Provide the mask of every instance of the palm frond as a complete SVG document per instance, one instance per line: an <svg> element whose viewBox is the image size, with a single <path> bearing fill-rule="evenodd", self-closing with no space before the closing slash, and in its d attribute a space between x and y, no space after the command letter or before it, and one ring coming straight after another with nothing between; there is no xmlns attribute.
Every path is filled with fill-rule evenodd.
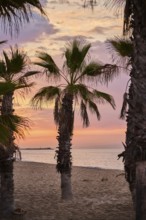
<svg viewBox="0 0 146 220"><path fill-rule="evenodd" d="M19 115L0 115L0 126L3 130L1 132L2 136L0 136L3 141L3 144L9 137L9 132L12 131L14 132L14 135L20 138L24 138L25 135L24 130L26 130L30 129L30 120L28 118L17 116ZM5 134L3 133L6 132Z"/></svg>
<svg viewBox="0 0 146 220"><path fill-rule="evenodd" d="M57 79L60 77L60 71L58 67L53 59L49 54L42 52L40 54L39 52L38 58L42 61L38 62L35 62L34 64L44 68L44 72L45 72L48 79L50 78Z"/></svg>
<svg viewBox="0 0 146 220"><path fill-rule="evenodd" d="M0 60L0 79L2 77L3 79L6 75L6 66L4 61L2 60Z"/></svg>
<svg viewBox="0 0 146 220"><path fill-rule="evenodd" d="M6 0L1 0L0 5L0 18L2 21L5 32L10 31L10 32L12 36L13 31L13 27L15 31L18 32L23 22L28 22L30 21L30 17L32 17L32 5L35 9L36 8L44 15L46 15L41 4L39 0L20 0L22 1L14 0L10 0L4 1Z"/></svg>
<svg viewBox="0 0 146 220"><path fill-rule="evenodd" d="M66 49L64 54L66 59L65 65L63 66L67 65L65 66L69 69L69 73L71 73L72 74L81 69L84 64L86 55L87 55L89 50L91 46L91 44L85 44L85 45L80 42L82 41L80 41L76 39L74 40L67 45L69 45Z"/></svg>
<svg viewBox="0 0 146 220"><path fill-rule="evenodd" d="M10 56L11 54L10 64L9 66L11 74L14 73L12 74L16 74L21 72L25 69L28 64L28 57L24 51L20 51L16 45L13 49L11 46L10 50L11 48Z"/></svg>
<svg viewBox="0 0 146 220"><path fill-rule="evenodd" d="M128 98L128 94L125 92L123 96L123 102L120 115L120 119L125 119L127 109L128 101L127 102Z"/></svg>
<svg viewBox="0 0 146 220"><path fill-rule="evenodd" d="M114 110L116 106L115 103L115 102L112 96L106 93L95 90L93 90L93 93L96 101L101 104L109 103L113 108Z"/></svg>
<svg viewBox="0 0 146 220"><path fill-rule="evenodd" d="M114 78L118 76L120 71L118 66L113 64L106 64L101 67L101 72L99 72L99 76L98 74L97 79L99 79L99 83L100 82L107 85L109 81L110 83Z"/></svg>
<svg viewBox="0 0 146 220"><path fill-rule="evenodd" d="M7 72L9 72L10 60L6 52L4 51L3 50L3 54L5 62L5 63L7 70Z"/></svg>
<svg viewBox="0 0 146 220"><path fill-rule="evenodd" d="M2 40L4 41L0 41L0 45L1 44L7 43L7 40Z"/></svg>
<svg viewBox="0 0 146 220"><path fill-rule="evenodd" d="M21 91L21 96L23 96L24 92L26 93L30 92L32 87L36 85L34 82L28 83L22 82L24 83L21 82L19 83L17 83L15 87L15 91L18 90L23 90L25 91Z"/></svg>
<svg viewBox="0 0 146 220"><path fill-rule="evenodd" d="M78 79L81 80L88 78L86 79L91 80L89 79L93 80L93 76L94 77L98 76L101 72L102 65L98 63L93 61L86 65L81 75Z"/></svg>
<svg viewBox="0 0 146 220"><path fill-rule="evenodd" d="M71 84L67 85L67 86L64 91L66 93L68 93L74 96L74 97L77 102L79 97L80 98L84 100L85 101L86 101L91 98L92 93L90 91L87 86L81 83L79 84Z"/></svg>
<svg viewBox="0 0 146 220"><path fill-rule="evenodd" d="M97 118L99 121L101 117L97 106L93 101L89 100L88 99L89 108L91 112L91 113L95 113L97 117Z"/></svg>
<svg viewBox="0 0 146 220"><path fill-rule="evenodd" d="M49 86L48 87L44 87L40 89L38 93L35 94L31 101L33 105L37 107L41 107L42 103L45 102L51 101L60 95L61 91L59 87Z"/></svg>
<svg viewBox="0 0 146 220"><path fill-rule="evenodd" d="M13 78L17 79L21 77L22 77L23 73L24 69L25 70L29 63L28 60L29 62L28 56L24 52L19 50L17 46L13 47L15 48L10 47L10 52L8 53L5 51L3 51L3 54L4 60L1 60L0 63L0 77L4 78L3 79L11 81L15 79Z"/></svg>
<svg viewBox="0 0 146 220"><path fill-rule="evenodd" d="M93 78L96 83L98 83L99 82L104 84L108 84L108 82L112 81L119 73L119 67L117 65L109 64L101 64L94 62L90 62L85 68L82 73L82 76L78 79L81 80L93 81Z"/></svg>
<svg viewBox="0 0 146 220"><path fill-rule="evenodd" d="M23 76L23 78L27 79L27 78L32 76L36 76L40 74L40 71L27 71Z"/></svg>
<svg viewBox="0 0 146 220"><path fill-rule="evenodd" d="M87 111L87 107L85 103L82 101L81 100L80 109L80 113L83 124L83 127L88 127L90 123L89 120Z"/></svg>
<svg viewBox="0 0 146 220"><path fill-rule="evenodd" d="M54 120L57 126L59 123L59 119L60 105L60 101L59 97L56 97L55 101L54 112Z"/></svg>
<svg viewBox="0 0 146 220"><path fill-rule="evenodd" d="M123 38L116 37L115 39L111 39L107 40L107 44L108 48L110 51L112 55L113 61L117 63L117 65L121 64L122 62L122 65L127 67L129 67L127 66L131 64L131 59L133 52L133 44L131 40Z"/></svg>

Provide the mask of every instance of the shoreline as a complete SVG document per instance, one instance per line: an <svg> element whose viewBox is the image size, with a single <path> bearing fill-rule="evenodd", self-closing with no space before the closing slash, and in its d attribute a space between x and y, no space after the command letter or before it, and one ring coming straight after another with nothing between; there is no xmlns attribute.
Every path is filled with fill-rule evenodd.
<svg viewBox="0 0 146 220"><path fill-rule="evenodd" d="M112 168L114 169L110 168L109 169L107 168L98 167L86 166L81 166L73 165L72 168L74 167L83 168L96 169L111 170L115 171L113 170L118 171L123 171L124 173L124 169L118 169ZM33 161L21 160L17 160L14 162L21 162L32 163L47 164L56 166L55 162L54 164L52 163L41 162Z"/></svg>
<svg viewBox="0 0 146 220"><path fill-rule="evenodd" d="M23 161L19 162L18 161L14 163L15 201L16 207L26 209L25 220L61 220L98 220L96 219L105 220L134 220L134 215L130 193L125 179L120 170L114 170L110 169L78 167L73 166L72 171L72 186L74 198L70 201L61 201L60 178L60 174L56 172L55 164L42 163L36 162L27 162Z"/></svg>

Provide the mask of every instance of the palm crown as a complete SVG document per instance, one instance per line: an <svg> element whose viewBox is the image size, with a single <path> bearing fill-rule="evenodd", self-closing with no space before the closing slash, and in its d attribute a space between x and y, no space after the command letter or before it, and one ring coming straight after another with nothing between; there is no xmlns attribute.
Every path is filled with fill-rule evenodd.
<svg viewBox="0 0 146 220"><path fill-rule="evenodd" d="M0 108L1 113L0 118L0 125L2 129L1 132L1 137L0 141L6 143L9 138L12 134L11 132L12 130L15 137L18 133L19 137L24 137L23 127L24 128L28 128L29 126L28 119L24 118L18 116L13 114L13 98L14 92L17 90L24 89L28 89L34 84L32 83L28 83L28 79L27 75L28 75L35 72L36 74L36 71L28 71L27 73L28 59L27 55L16 47L17 48L11 48L10 52L9 54L4 51L3 52L3 59L0 60L0 95L1 99Z"/></svg>
<svg viewBox="0 0 146 220"><path fill-rule="evenodd" d="M28 83L28 78L29 74L34 73L38 73L35 71L28 71L28 67L29 61L27 55L23 51L19 50L17 46L14 48L10 47L10 52L8 53L7 54L4 50L3 53L3 59L0 60L0 81L3 82L8 82L15 83L15 90L18 89L30 87L34 84L32 83Z"/></svg>
<svg viewBox="0 0 146 220"><path fill-rule="evenodd" d="M46 53L40 53L39 56L40 62L34 63L44 68L44 72L49 80L55 79L59 80L62 78L61 82L65 81L55 86L48 86L41 88L39 92L34 96L32 100L33 104L38 106L42 104L42 102L46 102L51 101L55 98L54 118L57 125L59 121L59 112L61 107L62 101L65 95L68 94L72 96L75 102L76 102L80 105L81 117L83 121L83 126L89 126L89 120L87 112L87 107L89 107L90 111L96 114L98 120L100 118L100 114L96 103L109 103L115 109L115 103L113 97L106 93L97 90L88 86L89 82L93 82L95 79L95 82L106 83L113 78L117 69L116 65L112 65L108 64L104 65L92 61L87 63L85 59L89 53L89 50L91 46L90 44L83 44L80 40L75 40L69 44L64 51L65 61L61 71L50 55Z"/></svg>

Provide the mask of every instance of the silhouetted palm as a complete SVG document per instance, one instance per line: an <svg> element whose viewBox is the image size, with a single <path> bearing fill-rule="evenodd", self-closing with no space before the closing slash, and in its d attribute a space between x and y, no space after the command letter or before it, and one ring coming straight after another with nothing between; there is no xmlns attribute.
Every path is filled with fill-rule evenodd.
<svg viewBox="0 0 146 220"><path fill-rule="evenodd" d="M80 107L80 113L83 123L85 127L89 126L89 119L87 111L88 107L92 114L93 112L99 121L100 115L97 104L108 103L114 108L115 104L113 98L108 94L97 90L89 86L91 81L92 84L101 83L106 83L112 79L115 75L117 69L116 65L112 65L108 64L104 65L94 61L86 62L86 59L89 53L89 50L91 46L90 44L82 44L80 40L75 40L67 46L64 53L65 59L64 65L61 71L50 55L46 53L40 53L38 58L42 61L35 63L45 69L44 70L43 73L45 73L48 80L52 81L57 82L56 86L50 86L44 87L34 96L32 100L34 105L38 106L44 103L51 101L55 99L54 113L54 117L55 121L58 126L58 134L57 139L59 144L57 152L57 169L61 174L61 179L62 199L69 199L72 197L71 184L71 164L72 166L71 157L71 142L73 133L74 117L74 111L73 107L75 103Z"/></svg>
<svg viewBox="0 0 146 220"><path fill-rule="evenodd" d="M125 8L124 11L124 34L127 34L130 29L130 34L133 45L133 51L132 55L131 64L132 68L131 69L130 75L132 90L130 86L129 95L129 100L128 98L129 106L127 116L127 129L126 136L125 151L123 154L124 163L125 167L126 178L129 183L130 189L131 190L134 203L135 203L136 193L136 165L137 161L141 161L141 162L146 160L146 135L145 137L146 129L146 125L145 127L146 121L145 113L146 105L145 95L146 87L146 61L145 57L146 45L146 15L145 17L146 9L146 5L145 0L140 1L138 0L111 0L110 2L115 6L121 6L123 3ZM144 211L139 211L138 219L142 218L139 215Z"/></svg>
<svg viewBox="0 0 146 220"><path fill-rule="evenodd" d="M1 108L0 110L1 114L0 118L1 122L1 126L5 127L8 131L5 139L3 139L1 143L6 147L2 148L2 153L6 148L5 156L1 158L0 163L1 178L0 203L0 209L3 214L8 214L13 211L14 206L13 197L13 167L14 155L16 150L16 146L14 142L17 132L21 136L23 136L23 128L28 128L28 120L20 117L14 114L13 104L14 92L17 90L30 88L34 83L28 83L27 74L37 73L32 71L24 72L27 71L28 62L28 58L27 55L16 47L15 49L11 48L10 53L3 52L3 58L0 62L0 82L1 80L0 88L3 92L3 87L6 91L1 97ZM6 83L2 86L2 83Z"/></svg>

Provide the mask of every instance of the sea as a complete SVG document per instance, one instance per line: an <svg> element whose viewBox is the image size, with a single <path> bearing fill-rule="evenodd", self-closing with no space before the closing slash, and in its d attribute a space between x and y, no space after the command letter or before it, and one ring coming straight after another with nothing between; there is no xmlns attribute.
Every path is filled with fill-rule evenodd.
<svg viewBox="0 0 146 220"><path fill-rule="evenodd" d="M89 167L93 168L100 167L98 168L112 169L124 170L122 159L119 159L118 161L118 154L119 154L124 150L120 148L97 148L95 149L72 149L72 160L73 166ZM36 150L23 150L25 149L21 150L22 157L22 161L40 162L43 163L56 164L55 151L55 149L48 150L50 149L44 150L40 150L42 149Z"/></svg>

